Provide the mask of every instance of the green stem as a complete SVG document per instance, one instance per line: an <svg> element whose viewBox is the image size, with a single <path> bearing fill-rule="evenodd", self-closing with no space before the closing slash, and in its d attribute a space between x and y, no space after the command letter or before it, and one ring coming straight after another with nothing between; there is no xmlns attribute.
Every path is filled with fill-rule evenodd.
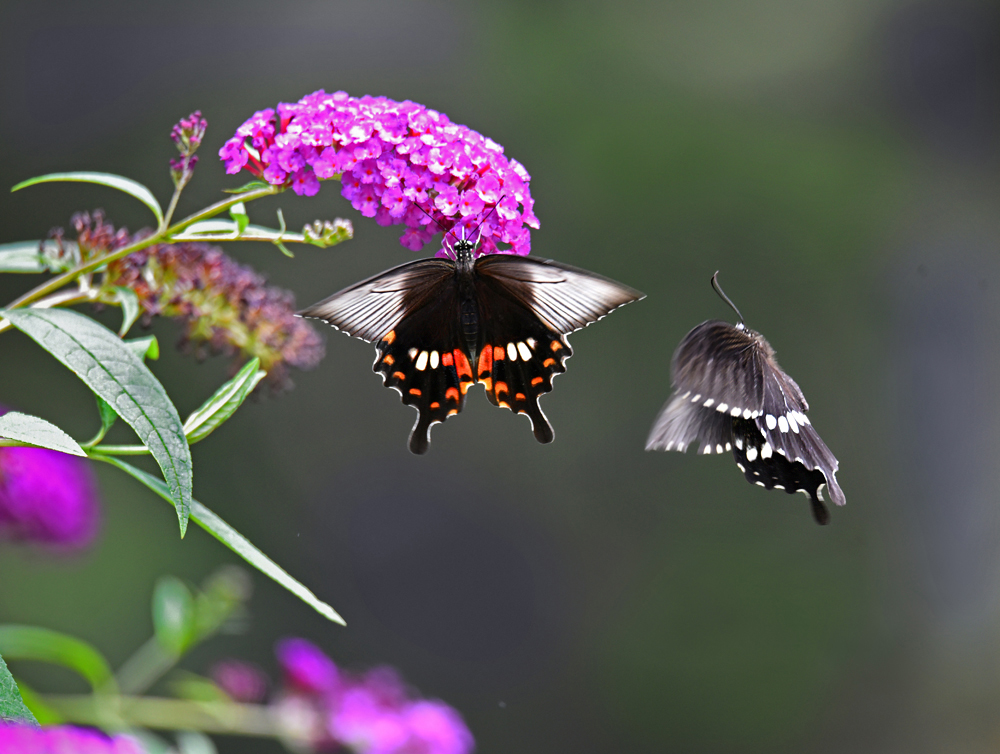
<svg viewBox="0 0 1000 754"><path fill-rule="evenodd" d="M145 455L151 452L147 446L135 444L130 445L101 445L85 448L91 453L111 455Z"/></svg>
<svg viewBox="0 0 1000 754"><path fill-rule="evenodd" d="M100 267L154 244L169 240L170 236L183 230L195 222L212 217L240 202L246 202L279 193L285 189L280 186L268 186L222 200L187 217L173 226L142 239L120 249L84 263L69 271L48 280L10 303L6 308L19 308L36 301L70 283L81 275L94 271Z"/></svg>
<svg viewBox="0 0 1000 754"><path fill-rule="evenodd" d="M116 706L115 713L127 726L163 730L189 730L210 733L265 737L276 737L284 733L279 720L272 710L266 706L225 702L198 702L158 697L123 696L115 699ZM102 708L101 700L89 695L70 695L40 694L41 700L68 721L80 724L101 726L107 719L107 714Z"/></svg>
<svg viewBox="0 0 1000 754"><path fill-rule="evenodd" d="M122 692L128 694L141 694L147 690L178 662L180 656L165 652L155 637L151 637L121 666L116 674L116 679Z"/></svg>
<svg viewBox="0 0 1000 754"><path fill-rule="evenodd" d="M66 291L51 295L46 298L36 302L33 308L49 308L70 305L84 301L91 300L92 296L88 293L83 291ZM0 319L0 333L12 326L8 320Z"/></svg>

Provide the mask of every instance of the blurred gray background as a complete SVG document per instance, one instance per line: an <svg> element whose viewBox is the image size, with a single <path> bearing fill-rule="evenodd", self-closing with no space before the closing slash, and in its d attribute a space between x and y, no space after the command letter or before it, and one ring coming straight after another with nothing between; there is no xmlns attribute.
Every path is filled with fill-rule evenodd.
<svg viewBox="0 0 1000 754"><path fill-rule="evenodd" d="M240 656L275 671L271 646L281 635L309 636L348 669L391 663L417 688L460 709L483 752L981 752L1000 746L998 452L1000 15L993 4L891 0L727 0L465 3L444 1L83 3L5 0L0 8L0 187L53 170L100 170L128 175L169 197L170 125L197 108L210 122L202 159L179 211L198 209L246 178L225 175L216 150L252 112L321 89L417 100L497 140L530 171L541 230L533 233L533 253L591 269L642 289L648 298L571 337L575 355L542 404L557 433L553 445L539 446L524 419L492 408L476 389L462 415L435 429L429 455L415 458L404 447L415 414L372 373L373 347L328 330L326 360L289 393L249 404L195 451L195 494L344 614L347 629L326 622L282 589L257 576L249 631L208 641L182 664L200 673L221 657ZM681 336L705 318L733 318L707 284L715 270L752 327L764 333L811 402L813 422L838 458L848 504L826 529L814 526L803 498L748 486L730 458L643 452L645 434L669 393L669 359ZM197 528L179 542L173 511L123 475L101 467L105 527L97 545L81 556L59 558L7 544L0 549L0 621L41 624L79 634L120 663L149 635L151 585L164 572L196 582L233 556ZM279 206L293 228L317 218L350 217L356 239L331 250L301 249L291 261L269 246L226 247L307 304L412 256L389 230L358 216L330 183L313 199L287 194L250 206L252 220L270 225ZM54 420L80 439L92 435L98 418L84 385L19 333L1 335L0 402ZM80 210L103 207L113 223L137 230L149 221L145 207L108 189L49 185L0 196L0 242L39 238ZM166 320L153 325L165 352L154 367L184 416L226 377L225 359L196 363L170 348L180 330ZM83 690L70 675L25 665L23 676L48 689ZM231 738L219 751L278 752L278 744ZM0 299L7 301L34 282L4 275Z"/></svg>

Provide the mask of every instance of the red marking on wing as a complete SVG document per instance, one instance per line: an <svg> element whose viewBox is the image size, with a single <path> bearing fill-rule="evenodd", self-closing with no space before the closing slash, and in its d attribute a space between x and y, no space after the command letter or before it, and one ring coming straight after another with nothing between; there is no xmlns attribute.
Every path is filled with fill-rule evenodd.
<svg viewBox="0 0 1000 754"><path fill-rule="evenodd" d="M483 348L479 359L478 370L480 381L483 381L484 376L487 377L492 374L493 356L493 350L491 346L488 345Z"/></svg>
<svg viewBox="0 0 1000 754"><path fill-rule="evenodd" d="M557 351L561 349L562 348L562 344L557 340L553 340L550 346L552 351Z"/></svg>
<svg viewBox="0 0 1000 754"><path fill-rule="evenodd" d="M495 346L493 349L493 357L494 361L501 361L505 359L506 352L504 347L500 346Z"/></svg>
<svg viewBox="0 0 1000 754"><path fill-rule="evenodd" d="M435 401L430 404L430 409L432 410L436 410L440 407L440 403Z"/></svg>
<svg viewBox="0 0 1000 754"><path fill-rule="evenodd" d="M413 395L418 396L422 395L422 391L420 389L416 388L412 388L410 389L409 390L409 394Z"/></svg>
<svg viewBox="0 0 1000 754"><path fill-rule="evenodd" d="M515 396L515 400L518 401L522 401L522 402L526 400L526 398L525 394L521 393L516 393Z"/></svg>
<svg viewBox="0 0 1000 754"><path fill-rule="evenodd" d="M450 367L454 365L454 360L452 355L450 352L446 352L441 355L441 362L442 366L446 367Z"/></svg>
<svg viewBox="0 0 1000 754"><path fill-rule="evenodd" d="M394 341L396 337L395 331L393 330L384 336L382 340L387 343L391 345Z"/></svg>
<svg viewBox="0 0 1000 754"><path fill-rule="evenodd" d="M398 371L393 373L393 377L401 380L405 380L407 376L403 373Z"/></svg>
<svg viewBox="0 0 1000 754"><path fill-rule="evenodd" d="M537 376L531 380L531 385L534 386L539 384L543 382L544 378L540 376Z"/></svg>
<svg viewBox="0 0 1000 754"><path fill-rule="evenodd" d="M391 366L394 362L394 358L389 354L386 354L383 359L383 361L387 366Z"/></svg>
<svg viewBox="0 0 1000 754"><path fill-rule="evenodd" d="M545 367L549 367L555 364L555 360L551 358L544 360L543 365Z"/></svg>
<svg viewBox="0 0 1000 754"><path fill-rule="evenodd" d="M451 401L459 401L459 392L457 388L453 387L449 387L446 391L446 400Z"/></svg>

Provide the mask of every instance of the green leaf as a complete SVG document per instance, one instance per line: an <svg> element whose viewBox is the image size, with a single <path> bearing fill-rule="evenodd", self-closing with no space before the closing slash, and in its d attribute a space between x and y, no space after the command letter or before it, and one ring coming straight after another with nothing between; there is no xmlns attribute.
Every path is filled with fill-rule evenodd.
<svg viewBox="0 0 1000 754"><path fill-rule="evenodd" d="M22 659L37 660L61 665L76 672L86 679L93 689L98 692L117 693L117 686L110 667L104 657L89 643L63 633L40 627L6 624L0 626L0 654L10 659Z"/></svg>
<svg viewBox="0 0 1000 754"><path fill-rule="evenodd" d="M123 310L123 322L119 332L119 336L124 338L128 331L138 318L140 314L141 309L138 297L135 291L129 288L120 286L115 286L114 290L116 294L116 298Z"/></svg>
<svg viewBox="0 0 1000 754"><path fill-rule="evenodd" d="M23 701L17 685L10 673L1 655L0 658L0 722L18 722L38 725L37 721Z"/></svg>
<svg viewBox="0 0 1000 754"><path fill-rule="evenodd" d="M231 189L223 189L223 193L237 194L270 187L271 184L261 180L253 180L240 187Z"/></svg>
<svg viewBox="0 0 1000 754"><path fill-rule="evenodd" d="M347 624L331 606L317 598L314 593L290 575L212 511L197 501L192 499L191 517L196 523L254 567L275 581L301 599L326 618L342 625ZM113 465L121 469L168 501L170 496L165 484L160 480L145 472L112 456L93 454L91 457Z"/></svg>
<svg viewBox="0 0 1000 754"><path fill-rule="evenodd" d="M152 612L156 639L162 648L171 655L180 656L195 641L196 616L194 600L190 591L183 582L173 576L163 576L157 582L153 593Z"/></svg>
<svg viewBox="0 0 1000 754"><path fill-rule="evenodd" d="M232 415L267 372L258 369L260 359L256 357L244 365L234 377L218 389L214 395L188 417L184 424L184 430L190 445L206 437Z"/></svg>
<svg viewBox="0 0 1000 754"><path fill-rule="evenodd" d="M121 341L126 346L141 359L158 360L159 356L159 350L157 338L153 335L150 335Z"/></svg>
<svg viewBox="0 0 1000 754"><path fill-rule="evenodd" d="M117 414L111 406L99 396L94 394L101 421L101 428L95 437L85 445L89 448L101 442L108 431L117 419Z"/></svg>
<svg viewBox="0 0 1000 754"><path fill-rule="evenodd" d="M77 456L86 456L86 454L76 441L57 426L41 418L13 411L0 416L0 437Z"/></svg>
<svg viewBox="0 0 1000 754"><path fill-rule="evenodd" d="M243 233L249 223L249 218L243 202L241 202L230 207L229 212L230 215L237 224L238 228L238 233Z"/></svg>
<svg viewBox="0 0 1000 754"><path fill-rule="evenodd" d="M98 172L81 171L75 172L52 173L28 179L19 183L12 188L11 193L26 187L47 182L83 182L94 183L117 189L130 195L142 202L151 209L156 218L158 226L162 224L164 219L162 210L154 195L147 187L135 181L125 177L113 174Z"/></svg>
<svg viewBox="0 0 1000 754"><path fill-rule="evenodd" d="M35 691L21 680L15 679L24 704L33 715L39 724L43 726L60 724L66 721L64 717L43 700L42 696Z"/></svg>
<svg viewBox="0 0 1000 754"><path fill-rule="evenodd" d="M48 266L40 252L39 241L24 241L0 245L0 272L11 273L36 273L48 271Z"/></svg>
<svg viewBox="0 0 1000 754"><path fill-rule="evenodd" d="M129 346L101 324L77 312L63 309L29 309L0 310L13 325L33 339L82 379L92 391L105 400L135 431L161 468L179 519L181 536L185 533L190 510L192 483L192 465L190 451L177 411L161 384Z"/></svg>

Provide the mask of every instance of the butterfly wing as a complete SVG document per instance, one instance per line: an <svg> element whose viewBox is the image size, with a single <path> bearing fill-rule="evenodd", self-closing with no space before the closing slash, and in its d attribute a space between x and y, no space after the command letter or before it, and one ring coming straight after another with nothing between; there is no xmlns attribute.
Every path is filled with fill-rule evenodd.
<svg viewBox="0 0 1000 754"><path fill-rule="evenodd" d="M820 472L827 486L830 498L836 505L844 505L846 501L835 475L840 463L816 432L805 413L809 408L796 382L781 370L773 360L768 360L764 366L765 392L762 413L753 420L759 433L768 447L791 463L803 466L806 470Z"/></svg>
<svg viewBox="0 0 1000 754"><path fill-rule="evenodd" d="M350 287L301 312L301 316L320 319L349 334L376 343L377 355L373 370L383 376L384 385L399 391L404 404L414 407L419 414L409 437L409 449L418 455L427 451L429 445L430 427L463 410L466 390L473 383L471 367L463 345L460 322L460 304L454 278L454 264L448 260L426 259L402 265Z"/></svg>
<svg viewBox="0 0 1000 754"><path fill-rule="evenodd" d="M488 255L480 258L475 264L476 290L480 313L480 343L476 361L476 377L485 386L488 398L495 405L525 414L531 419L534 435L540 443L552 442L554 433L538 402L542 394L551 391L553 376L565 371L565 361L573 354L566 335L598 320L620 306L644 298L640 292L602 276L564 264L510 255Z"/></svg>
<svg viewBox="0 0 1000 754"><path fill-rule="evenodd" d="M702 323L687 334L675 352L672 363L674 393L659 414L647 440L646 449L685 451L689 444L696 442L698 454L722 453L732 449L732 417L756 417L763 403L762 361L758 343L748 332L725 322L713 320Z"/></svg>

